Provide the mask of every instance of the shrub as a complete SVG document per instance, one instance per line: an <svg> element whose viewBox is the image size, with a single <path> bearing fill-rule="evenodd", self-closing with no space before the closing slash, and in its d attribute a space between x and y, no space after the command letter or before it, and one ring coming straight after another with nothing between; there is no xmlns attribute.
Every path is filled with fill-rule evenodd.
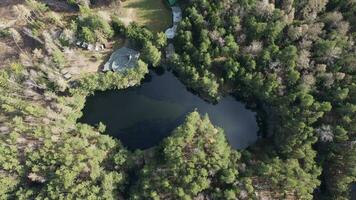
<svg viewBox="0 0 356 200"><path fill-rule="evenodd" d="M87 42L94 43L98 41L101 42L106 42L107 39L112 37L114 33L109 23L103 19L103 18L96 14L94 14L90 8L86 7L80 7L81 9L80 8L81 15L78 17L75 28L78 35L81 39Z"/></svg>
<svg viewBox="0 0 356 200"><path fill-rule="evenodd" d="M118 35L125 35L127 30L126 29L126 28L123 22L116 16L112 16L112 20L111 25L115 34Z"/></svg>

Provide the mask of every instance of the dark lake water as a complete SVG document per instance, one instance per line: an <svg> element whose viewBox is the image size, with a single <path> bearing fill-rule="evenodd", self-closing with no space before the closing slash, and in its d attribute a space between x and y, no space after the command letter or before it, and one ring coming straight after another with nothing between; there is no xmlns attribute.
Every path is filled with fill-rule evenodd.
<svg viewBox="0 0 356 200"><path fill-rule="evenodd" d="M356 200L356 183L352 183L351 186L351 200Z"/></svg>
<svg viewBox="0 0 356 200"><path fill-rule="evenodd" d="M83 112L83 117L78 121L96 126L100 121L106 125L106 133L118 139L129 149L144 149L149 148L158 144L166 137L170 135L171 131L183 122L186 114L196 109L202 114L208 114L213 124L223 128L230 144L233 148L242 149L254 143L257 139L258 126L256 120L255 113L250 110L246 109L244 104L239 102L234 98L230 96L222 98L218 104L214 105L203 100L201 98L187 90L185 86L170 72L165 72L162 76L155 73L150 74L150 80L143 83L141 86L129 88L124 90L114 90L102 92L97 92L93 95L88 97Z"/></svg>

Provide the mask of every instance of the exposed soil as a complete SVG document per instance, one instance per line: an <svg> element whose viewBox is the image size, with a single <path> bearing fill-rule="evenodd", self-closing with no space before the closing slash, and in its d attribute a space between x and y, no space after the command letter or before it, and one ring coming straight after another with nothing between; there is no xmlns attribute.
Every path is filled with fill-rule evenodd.
<svg viewBox="0 0 356 200"><path fill-rule="evenodd" d="M1 68L7 65L12 61L10 60L16 59L18 56L18 52L12 47L14 46L10 46L4 42L0 41L0 60L1 60L0 64L0 68Z"/></svg>
<svg viewBox="0 0 356 200"><path fill-rule="evenodd" d="M0 3L0 18L1 16L0 25L0 29L3 27L8 27L12 26L19 20L17 15L13 8L13 6L21 4L25 3L24 2L24 0L1 0Z"/></svg>
<svg viewBox="0 0 356 200"><path fill-rule="evenodd" d="M79 48L73 48L68 51L65 51L65 54L68 61L70 67L66 68L67 71L71 74L73 79L75 79L79 78L83 75L90 73L95 73L101 71L102 68L105 63L109 58L111 54L115 49L120 47L124 45L125 41L121 38L115 38L115 42L113 42L109 44L110 48L105 49L100 51L89 51Z"/></svg>
<svg viewBox="0 0 356 200"><path fill-rule="evenodd" d="M105 58L107 54L108 54L112 51L107 50L103 52L87 52L84 50L77 48L76 49L72 49L66 52L65 53L67 60L70 64L70 67L66 68L67 71L71 74L74 79L79 78L82 74L93 73L100 71L100 67L102 66L103 62L103 58Z"/></svg>

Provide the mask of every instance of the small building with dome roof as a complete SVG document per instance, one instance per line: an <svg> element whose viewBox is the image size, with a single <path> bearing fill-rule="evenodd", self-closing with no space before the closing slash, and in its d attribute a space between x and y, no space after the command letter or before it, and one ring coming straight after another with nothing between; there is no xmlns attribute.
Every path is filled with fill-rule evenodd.
<svg viewBox="0 0 356 200"><path fill-rule="evenodd" d="M127 69L136 67L137 66L137 62L139 58L140 54L138 51L125 47L124 47L117 49L110 57L110 59L106 62L104 66L103 71L123 71Z"/></svg>

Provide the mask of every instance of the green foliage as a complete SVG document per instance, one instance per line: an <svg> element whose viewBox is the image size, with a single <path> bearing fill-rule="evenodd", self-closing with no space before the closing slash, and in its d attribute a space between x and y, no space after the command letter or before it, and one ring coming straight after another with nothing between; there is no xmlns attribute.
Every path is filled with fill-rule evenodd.
<svg viewBox="0 0 356 200"><path fill-rule="evenodd" d="M161 57L161 52L150 42L146 42L144 46L143 45L142 53L142 57L145 62L153 66L153 67L157 67L160 63Z"/></svg>
<svg viewBox="0 0 356 200"><path fill-rule="evenodd" d="M224 194L231 196L237 196L234 191L229 189L236 180L237 172L232 163L236 161L235 153L228 144L222 130L213 126L207 116L201 118L198 112L193 112L186 117L185 123L174 130L171 137L167 138L159 148L157 154L162 156L160 160L153 161L145 166L141 171L140 180L135 190L135 199L140 199L155 198L160 199L164 198L173 199L192 199L200 193L206 193L208 189L213 191L215 187L223 186L227 189ZM222 175L221 182L217 179ZM212 196L215 193L211 192Z"/></svg>
<svg viewBox="0 0 356 200"><path fill-rule="evenodd" d="M142 27L135 23L132 23L128 26L127 31L127 36L134 44L137 48L141 49L143 46L145 44L153 39L153 33L151 32L146 28Z"/></svg>
<svg viewBox="0 0 356 200"><path fill-rule="evenodd" d="M80 15L77 19L75 25L75 30L77 33L78 37L82 39L84 41L91 43L100 42L104 43L107 39L111 38L114 34L114 32L109 23L102 18L91 10L90 8L81 5L80 10Z"/></svg>
<svg viewBox="0 0 356 200"><path fill-rule="evenodd" d="M32 192L31 197L56 199L61 198L73 199L80 198L95 198L100 194L105 196L109 199L113 199L117 194L117 186L123 182L123 172L111 172L107 170L104 164L105 159L111 158L108 152L116 152L121 154L125 153L118 144L107 136L101 135L97 135L91 128L86 125L78 125L76 128L76 137L72 135L68 134L65 138L61 137L62 143L53 142L53 137L44 140L44 143L40 149L31 150L27 150L25 155L27 161L26 166L29 171L27 175L32 182L37 182L37 184L42 184L41 190L35 190L30 185L25 188L25 194ZM95 139L95 143L89 141ZM107 185L111 183L114 185ZM21 196L24 194L18 194Z"/></svg>
<svg viewBox="0 0 356 200"><path fill-rule="evenodd" d="M10 29L8 28L3 28L5 29L1 29L0 32L0 38L7 38L11 36L12 35Z"/></svg>
<svg viewBox="0 0 356 200"><path fill-rule="evenodd" d="M104 42L115 34L127 37L134 46L142 52L143 61L138 61L138 67L120 73L112 72L84 75L69 86L69 93L57 94L58 81L53 80L58 69L66 65L66 58L60 50L54 50L52 56L55 66L45 66L45 62L29 67L21 62L14 62L8 67L0 68L0 181L0 199L115 199L128 196L132 199L256 199L263 193L274 199L312 199L314 194L323 199L350 199L350 184L356 182L356 152L355 148L356 116L355 55L354 48L355 32L355 5L351 0L287 1L224 0L216 1L197 0L184 2L184 13L174 42L176 53L168 64L188 87L196 91L205 99L216 100L222 95L234 94L250 105L256 105L266 113L269 137L243 152L242 160L239 152L231 149L226 141L223 130L213 126L207 117L202 117L196 112L189 114L185 122L157 147L144 152L131 153L124 149L119 142L103 134L105 127L101 122L96 128L77 123L85 102L85 97L98 90L122 89L139 84L148 72L147 65L158 66L161 62L161 52L168 42L163 32L154 34L145 28L133 23L127 27L114 15L110 24L85 5L90 1L67 0L72 4L81 5L80 14L71 27L80 39L89 43ZM39 37L49 24L59 24L62 20L49 12L46 5L33 0L27 0L26 4L32 13L27 19L34 35ZM4 28L0 33L0 37L10 37L12 32ZM128 175L133 172L139 174L135 181ZM315 189L320 186L322 190L319 195Z"/></svg>
<svg viewBox="0 0 356 200"><path fill-rule="evenodd" d="M112 16L111 19L112 17L111 25L116 35L120 35L122 36L126 34L126 27L122 21L116 16Z"/></svg>
<svg viewBox="0 0 356 200"><path fill-rule="evenodd" d="M161 52L159 49L161 49L166 45L167 41L167 40L166 36L162 33L153 34L153 33L146 28L139 26L135 23L131 23L127 28L126 32L128 37L134 46L142 51L142 57L143 61L144 61L151 66L156 67L160 64L161 58L162 57Z"/></svg>
<svg viewBox="0 0 356 200"><path fill-rule="evenodd" d="M271 178L271 186L274 190L285 191L286 193L279 195L288 195L288 192L294 192L299 199L311 199L313 198L312 194L315 188L320 185L320 181L316 178L322 173L319 167L315 165L314 159L316 154L310 147L306 146L300 153L308 157L302 165L297 159L292 159L282 160L278 158L274 158L270 160L268 164L262 164L262 166L259 166L263 171L261 175ZM299 180L303 180L303 184L300 184Z"/></svg>
<svg viewBox="0 0 356 200"><path fill-rule="evenodd" d="M39 2L35 0L27 0L25 1L28 6L36 12L38 13L42 13L48 11L48 7L43 3Z"/></svg>
<svg viewBox="0 0 356 200"><path fill-rule="evenodd" d="M53 61L60 67L62 67L66 65L67 64L67 60L66 60L64 55L59 49L55 49L53 52Z"/></svg>
<svg viewBox="0 0 356 200"><path fill-rule="evenodd" d="M167 38L165 33L161 32L157 33L154 36L154 37L153 41L155 42L155 46L159 48L162 48L166 46L167 44Z"/></svg>
<svg viewBox="0 0 356 200"><path fill-rule="evenodd" d="M128 87L131 85L135 85L140 83L140 82L148 72L147 64L140 60L135 68L127 70L123 73L112 72L100 73L93 74L85 77L79 80L78 87L72 89L72 94L79 93L92 93L97 90L105 91L111 89L123 89Z"/></svg>
<svg viewBox="0 0 356 200"><path fill-rule="evenodd" d="M288 195L293 194L302 199L311 199L313 190L319 185L318 177L321 171L316 166L316 161L310 148L320 138L318 144L320 156L326 159L322 176L327 178L327 190L333 191L332 198L339 194L346 197L348 185L354 176L350 171L346 170L350 165L343 169L340 164L335 164L332 170L325 170L329 167L326 162L334 162L331 157L342 152L334 153L333 149L347 146L353 140L349 137L356 127L347 125L353 122L354 115L346 110L353 108L354 100L350 100L350 86L354 80L352 71L354 53L349 52L352 45L346 43L354 40L343 15L347 10L347 19L355 21L351 13L354 7L351 2L331 1L329 5L324 1L306 1L296 2L290 1L271 3L256 1L216 1L210 2L199 0L189 3L184 11L186 16L181 23L175 40L176 54L172 61L172 68L187 85L205 97L216 98L221 95L233 92L247 102L262 103L270 115L274 116L272 120L273 153L265 153L269 156L269 161L274 160L271 169L276 171L266 173L266 177L276 177L273 181L261 181L274 186L278 198L278 193ZM332 135L334 141L321 145L323 136L313 129L320 123L333 124ZM338 176L331 171L340 170L342 175ZM307 187L298 186L299 182L306 182ZM307 168L300 163L306 163L314 168ZM347 155L347 163L355 159ZM341 129L339 121L345 121ZM243 8L243 12L235 8ZM290 173L298 170L298 174ZM228 191L225 195L230 196Z"/></svg>

